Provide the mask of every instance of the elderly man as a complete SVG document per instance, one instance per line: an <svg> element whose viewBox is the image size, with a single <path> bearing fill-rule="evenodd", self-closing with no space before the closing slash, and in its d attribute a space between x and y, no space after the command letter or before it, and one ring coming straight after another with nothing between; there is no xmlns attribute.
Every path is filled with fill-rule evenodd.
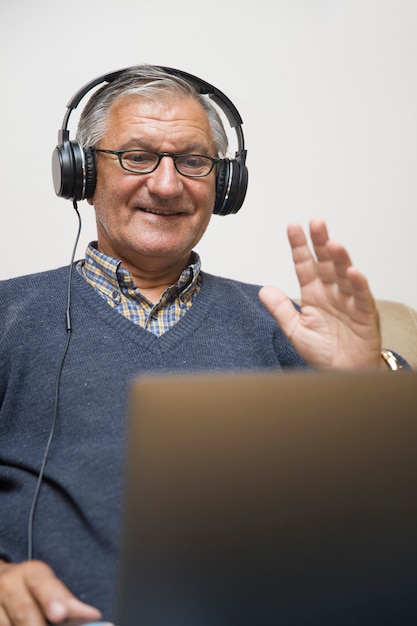
<svg viewBox="0 0 417 626"><path fill-rule="evenodd" d="M225 177L227 138L215 106L185 77L150 66L140 66L121 73L92 96L81 116L77 137L87 171L84 195L96 213L97 241L88 246L85 259L74 264L71 287L71 339L68 346L65 324L68 267L3 282L1 289L0 339L1 343L0 412L2 497L0 531L0 626L26 624L37 626L66 619L112 619L114 611L126 426L126 395L129 382L142 373L301 368L385 368L376 308L365 277L353 266L344 247L329 239L324 222L311 222L312 252L299 225L290 225L288 233L301 290L300 310L276 287L259 287L206 274L194 249L208 226ZM184 397L184 409L197 411ZM43 460L45 467L41 486L38 481ZM27 522L32 501L31 522Z"/></svg>

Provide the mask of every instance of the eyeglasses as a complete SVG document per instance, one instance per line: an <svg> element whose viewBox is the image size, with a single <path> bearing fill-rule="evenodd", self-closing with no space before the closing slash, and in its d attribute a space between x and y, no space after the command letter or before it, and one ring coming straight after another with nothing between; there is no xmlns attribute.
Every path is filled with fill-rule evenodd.
<svg viewBox="0 0 417 626"><path fill-rule="evenodd" d="M147 174L155 171L163 157L169 157L173 159L175 168L181 175L189 177L203 177L209 175L215 165L219 162L219 158L214 158L197 154L175 154L166 152L160 153L141 150L123 150L117 151L113 150L95 149L96 152L116 155L122 168L126 171L137 174Z"/></svg>

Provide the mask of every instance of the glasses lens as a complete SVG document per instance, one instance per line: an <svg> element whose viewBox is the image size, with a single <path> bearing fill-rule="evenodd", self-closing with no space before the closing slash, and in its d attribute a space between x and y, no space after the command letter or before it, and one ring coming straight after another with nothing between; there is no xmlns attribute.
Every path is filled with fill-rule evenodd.
<svg viewBox="0 0 417 626"><path fill-rule="evenodd" d="M158 162L158 155L150 152L142 151L133 151L129 152L124 152L122 155L122 161L124 169L133 172L144 173L148 173L152 171L156 166Z"/></svg>
<svg viewBox="0 0 417 626"><path fill-rule="evenodd" d="M182 155L176 157L176 167L180 173L186 176L204 176L209 174L213 166L212 160L209 158L204 156L192 154Z"/></svg>
<svg viewBox="0 0 417 626"><path fill-rule="evenodd" d="M160 154L156 153L139 150L120 152L121 156L122 166L125 170L136 173L149 173L155 170L159 162L160 157L164 156L168 156L174 159L177 170L183 175L197 177L209 175L213 167L213 162L211 158L195 154L188 154L176 156L165 153Z"/></svg>

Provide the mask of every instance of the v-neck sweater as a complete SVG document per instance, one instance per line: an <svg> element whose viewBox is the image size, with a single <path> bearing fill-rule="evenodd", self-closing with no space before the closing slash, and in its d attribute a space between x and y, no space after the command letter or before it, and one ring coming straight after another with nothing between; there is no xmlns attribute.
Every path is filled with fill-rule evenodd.
<svg viewBox="0 0 417 626"><path fill-rule="evenodd" d="M57 420L34 520L33 548L35 558L46 561L69 588L81 599L98 607L107 620L114 616L127 428L127 412L130 382L139 376L157 373L186 373L304 368L304 363L258 298L259 287L202 273L201 290L192 307L170 330L158 337L128 320L112 309L78 273L73 271L71 294L71 338L60 381ZM37 479L51 426L57 373L67 339L66 312L68 267L0 282L0 484L1 488L0 557L14 562L25 560L27 552L27 522ZM190 406L184 397L184 410L193 411L198 419L198 406Z"/></svg>

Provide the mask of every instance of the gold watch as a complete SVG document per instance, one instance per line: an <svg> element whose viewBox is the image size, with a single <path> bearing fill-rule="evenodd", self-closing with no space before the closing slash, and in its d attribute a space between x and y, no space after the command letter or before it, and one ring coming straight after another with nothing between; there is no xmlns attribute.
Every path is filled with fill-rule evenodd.
<svg viewBox="0 0 417 626"><path fill-rule="evenodd" d="M392 371L398 371L404 368L403 367L403 366L393 353L388 350L384 349L381 351L381 355L385 362L388 368Z"/></svg>

